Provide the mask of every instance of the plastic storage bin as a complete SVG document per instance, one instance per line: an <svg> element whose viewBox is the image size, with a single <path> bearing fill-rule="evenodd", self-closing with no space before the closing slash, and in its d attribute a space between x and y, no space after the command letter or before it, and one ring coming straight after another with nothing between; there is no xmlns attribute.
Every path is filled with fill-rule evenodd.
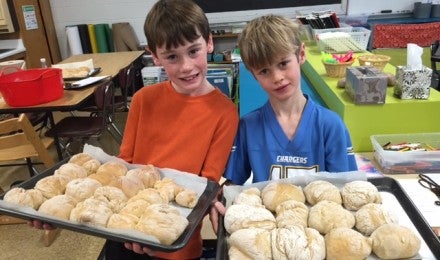
<svg viewBox="0 0 440 260"><path fill-rule="evenodd" d="M371 138L372 145L374 149L374 156L384 173L419 173L440 172L440 132L433 133L398 134L376 135L372 135ZM397 151L385 150L384 146L388 144L401 144L404 143L420 143L422 147L427 147L433 150L425 151Z"/></svg>
<svg viewBox="0 0 440 260"><path fill-rule="evenodd" d="M29 106L45 103L58 99L63 96L63 86L64 82L62 76L62 70L55 68L44 68L36 69L20 70L3 76L3 71L0 72L0 90L6 103L10 106L14 107Z"/></svg>
<svg viewBox="0 0 440 260"><path fill-rule="evenodd" d="M364 52L367 48L370 37L371 31L363 27L342 27L340 28L324 29L314 30L315 37L318 46L320 50L330 53L342 53L350 51L357 52Z"/></svg>

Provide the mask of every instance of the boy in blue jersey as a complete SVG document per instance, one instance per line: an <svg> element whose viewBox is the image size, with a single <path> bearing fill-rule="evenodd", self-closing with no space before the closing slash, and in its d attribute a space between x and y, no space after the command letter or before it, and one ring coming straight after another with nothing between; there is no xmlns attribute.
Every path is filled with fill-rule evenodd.
<svg viewBox="0 0 440 260"><path fill-rule="evenodd" d="M261 107L242 117L232 153L231 153L224 177L234 184L244 184L252 174L252 182L257 182L284 178L288 178L294 175L320 171L339 172L357 170L355 158L349 133L341 118L336 113L317 104L302 93L300 66L306 61L305 48L299 37L299 25L290 19L281 16L267 15L253 20L247 24L240 36L239 41L240 54L245 65L255 77L269 97L268 102Z"/></svg>

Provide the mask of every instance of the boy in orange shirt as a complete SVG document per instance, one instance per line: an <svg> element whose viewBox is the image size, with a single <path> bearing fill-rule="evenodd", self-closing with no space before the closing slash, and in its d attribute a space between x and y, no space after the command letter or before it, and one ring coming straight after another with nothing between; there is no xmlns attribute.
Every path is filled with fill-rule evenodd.
<svg viewBox="0 0 440 260"><path fill-rule="evenodd" d="M208 21L202 9L191 0L159 0L152 8L146 18L144 29L147 40L155 65L162 66L168 75L169 81L142 88L134 96L131 103L119 157L130 163L141 164L152 164L158 167L165 167L198 174L213 181L219 181L223 173L229 156L239 120L236 106L221 91L210 84L207 79L207 53L212 52L214 47ZM166 259L196 259L201 257L202 249L201 224L192 237L187 246L175 253L154 252L137 244L125 243L126 247L140 254L145 253ZM125 259L133 253L114 242L107 242L106 259ZM147 255L137 255L141 256L144 260Z"/></svg>

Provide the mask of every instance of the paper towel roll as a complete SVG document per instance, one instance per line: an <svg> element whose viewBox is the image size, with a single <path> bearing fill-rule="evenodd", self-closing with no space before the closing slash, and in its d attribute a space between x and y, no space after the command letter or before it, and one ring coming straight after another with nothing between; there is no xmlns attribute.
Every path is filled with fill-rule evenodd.
<svg viewBox="0 0 440 260"><path fill-rule="evenodd" d="M83 54L83 53L80 36L79 31L77 26L67 26L66 29L66 31L68 42L69 47L71 55Z"/></svg>
<svg viewBox="0 0 440 260"><path fill-rule="evenodd" d="M97 42L95 29L94 24L88 24L88 28L89 36L91 44L93 54L94 53L98 53L98 47Z"/></svg>
<svg viewBox="0 0 440 260"><path fill-rule="evenodd" d="M3 74L8 74L16 71L20 69L26 69L26 64L24 60L12 60L8 61L0 62L0 70L2 73Z"/></svg>

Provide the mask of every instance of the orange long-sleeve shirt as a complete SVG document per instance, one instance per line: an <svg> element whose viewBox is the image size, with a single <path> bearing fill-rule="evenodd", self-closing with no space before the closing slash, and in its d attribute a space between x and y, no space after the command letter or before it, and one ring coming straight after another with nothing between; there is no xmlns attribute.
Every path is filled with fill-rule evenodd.
<svg viewBox="0 0 440 260"><path fill-rule="evenodd" d="M170 80L155 85L142 88L133 97L128 115L119 157L130 163L141 164L152 164L161 168L171 168L200 175L214 181L219 181L223 173L235 136L239 119L236 106L224 95L217 89L205 95L195 97L183 95L176 92L171 85ZM202 250L202 241L199 227L186 247L172 254L160 254L161 257L172 259L187 259L200 257Z"/></svg>

